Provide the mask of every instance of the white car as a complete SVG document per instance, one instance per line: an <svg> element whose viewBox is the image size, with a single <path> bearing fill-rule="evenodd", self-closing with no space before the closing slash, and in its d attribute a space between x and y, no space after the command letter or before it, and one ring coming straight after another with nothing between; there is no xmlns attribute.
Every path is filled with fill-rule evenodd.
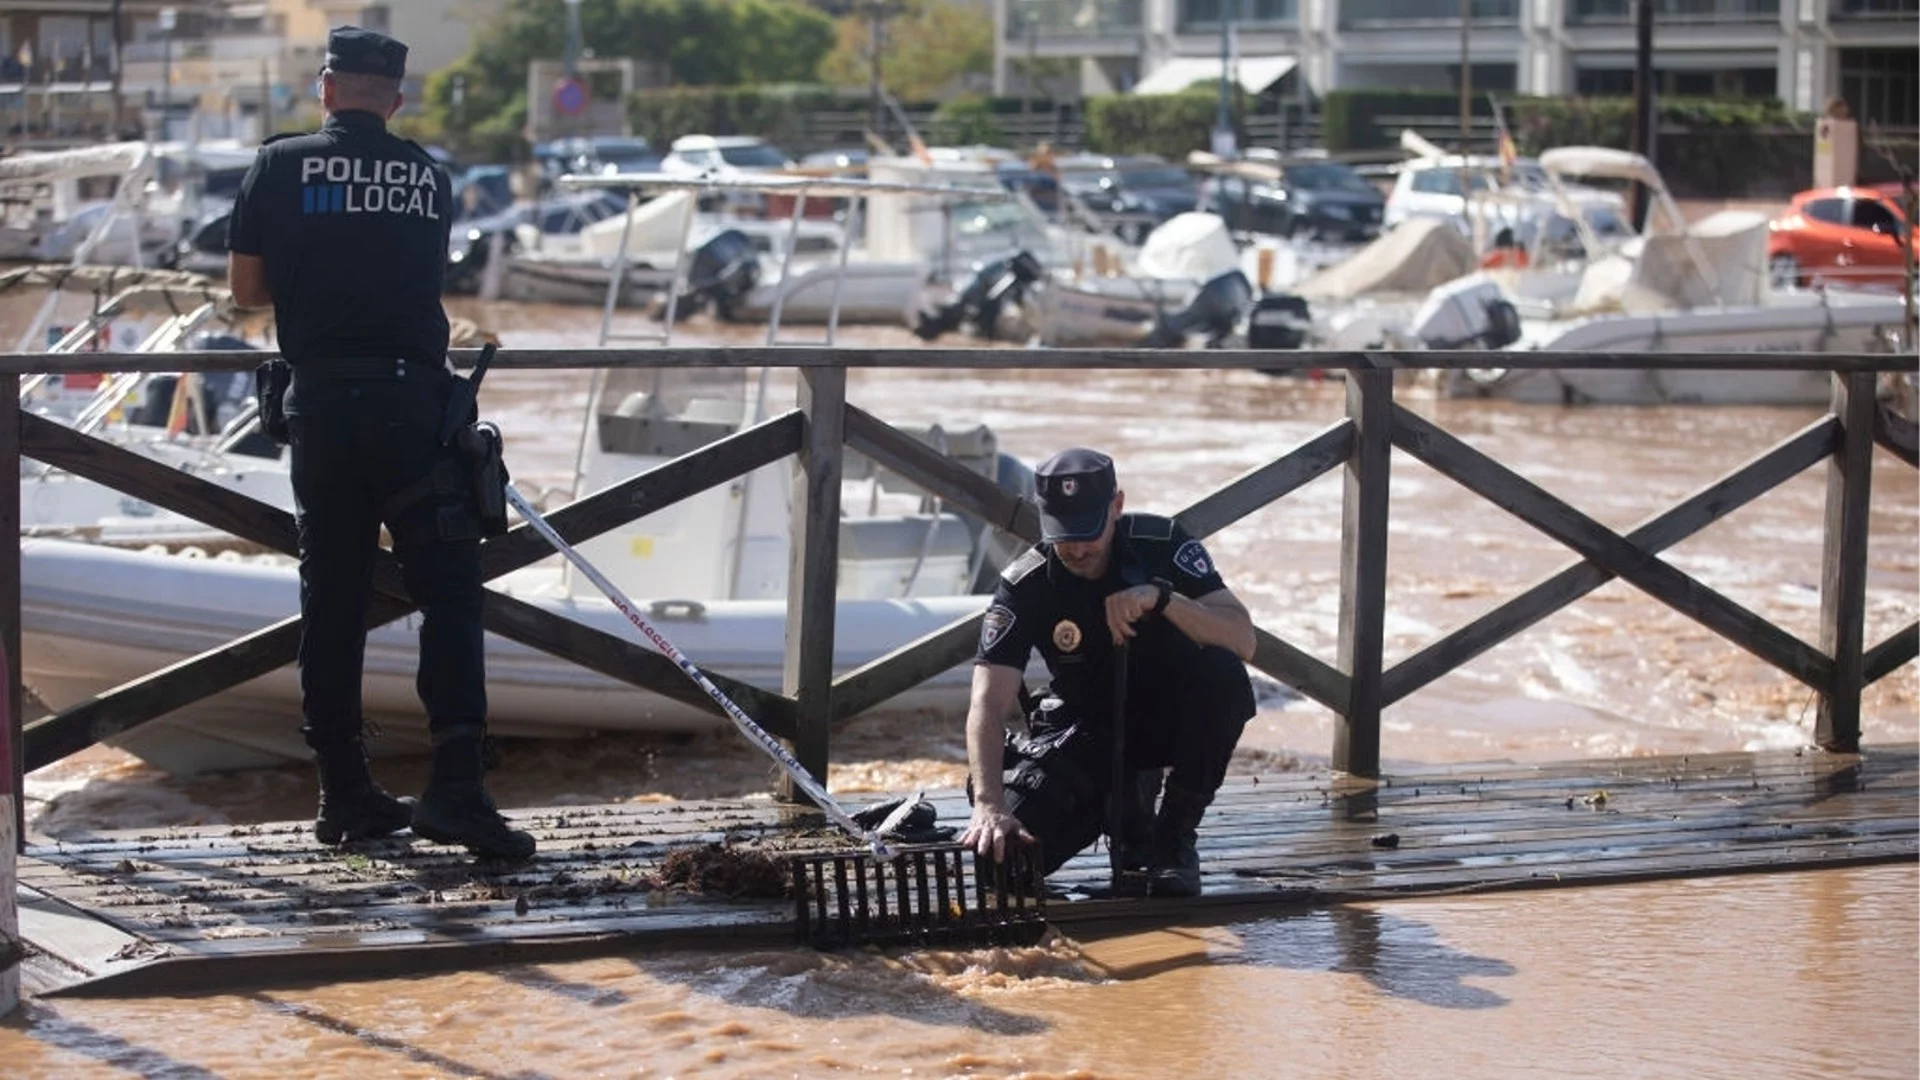
<svg viewBox="0 0 1920 1080"><path fill-rule="evenodd" d="M1535 159L1521 158L1504 170L1497 156L1447 156L1416 158L1402 165L1386 202L1382 227L1389 228L1416 217L1438 217L1451 221L1462 233L1472 236L1474 219L1483 220L1489 241L1502 229L1511 229L1517 242L1529 246L1543 228L1549 230L1549 239L1561 241L1574 230L1561 211L1546 170ZM1590 186L1562 183L1565 195L1602 237L1626 233L1626 201L1617 193Z"/></svg>
<svg viewBox="0 0 1920 1080"><path fill-rule="evenodd" d="M691 174L709 173L719 176L784 170L794 164L784 152L760 138L740 136L687 135L674 140L660 167L663 172Z"/></svg>

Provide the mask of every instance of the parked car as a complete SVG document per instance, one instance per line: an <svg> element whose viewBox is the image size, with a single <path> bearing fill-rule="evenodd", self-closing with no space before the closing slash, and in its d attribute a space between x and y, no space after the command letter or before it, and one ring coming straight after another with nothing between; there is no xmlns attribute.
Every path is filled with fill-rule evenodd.
<svg viewBox="0 0 1920 1080"><path fill-rule="evenodd" d="M674 140L661 165L662 171L682 173L710 173L723 176L730 174L781 171L794 164L783 151L760 138L740 136L687 135Z"/></svg>
<svg viewBox="0 0 1920 1080"><path fill-rule="evenodd" d="M1903 288L1906 282L1909 255L1920 259L1920 243L1896 199L1875 188L1841 187L1807 190L1793 197L1786 212L1770 223L1768 243L1769 270L1776 285L1823 283L1878 288Z"/></svg>
<svg viewBox="0 0 1920 1080"><path fill-rule="evenodd" d="M642 137L605 135L555 139L534 148L534 155L541 168L543 184L562 175L656 172L661 169L663 156Z"/></svg>
<svg viewBox="0 0 1920 1080"><path fill-rule="evenodd" d="M1055 161L1060 188L1084 210L1091 212L1099 223L1108 224L1123 240L1138 244L1154 228L1180 213L1194 210L1199 198L1197 183L1186 169L1153 154L1110 157L1095 155L1071 155Z"/></svg>
<svg viewBox="0 0 1920 1080"><path fill-rule="evenodd" d="M1386 203L1378 188L1348 164L1324 159L1307 158L1275 162L1253 160L1211 176L1201 190L1200 209L1219 214L1233 231L1309 237L1331 241L1366 241L1379 233Z"/></svg>
<svg viewBox="0 0 1920 1080"><path fill-rule="evenodd" d="M1389 229L1417 217L1445 218L1464 234L1472 235L1474 217L1485 221L1489 238L1508 228L1521 246L1532 246L1544 228L1548 244L1563 243L1572 231L1547 173L1537 160L1523 157L1504 167L1499 157L1484 155L1415 158L1400 166L1384 208L1383 227ZM1601 236L1631 234L1625 223L1626 205L1620 194L1588 185L1562 184L1562 191Z"/></svg>

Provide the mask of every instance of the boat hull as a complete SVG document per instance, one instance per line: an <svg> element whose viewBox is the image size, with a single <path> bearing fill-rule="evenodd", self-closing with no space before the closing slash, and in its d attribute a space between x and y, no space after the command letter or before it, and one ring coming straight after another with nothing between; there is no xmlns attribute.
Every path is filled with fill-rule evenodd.
<svg viewBox="0 0 1920 1080"><path fill-rule="evenodd" d="M184 557L49 540L23 542L23 665L26 683L50 708L62 709L296 614L298 573L285 561ZM490 729L497 735L529 737L576 737L598 732L694 732L725 727L723 718L490 634L486 637ZM118 735L109 742L171 772L194 772L267 766L310 758L300 738L298 671L290 665ZM771 689L781 685L787 607L783 600L694 602L679 600L649 618L676 647L705 669ZM414 688L418 618L412 615L368 635L363 686L365 713L383 730L375 751L402 754L426 748L426 726ZM835 669L846 671L985 607L985 595L897 600L842 600L836 615ZM501 589L555 614L634 641L639 635L610 602L563 596L554 572L537 567L506 579ZM970 674L964 663L881 707L883 711L964 711Z"/></svg>

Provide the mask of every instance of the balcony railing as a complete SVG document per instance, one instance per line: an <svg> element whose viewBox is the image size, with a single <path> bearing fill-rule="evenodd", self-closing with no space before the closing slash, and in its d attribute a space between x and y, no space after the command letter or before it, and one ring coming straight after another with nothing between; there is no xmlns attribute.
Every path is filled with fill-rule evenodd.
<svg viewBox="0 0 1920 1080"><path fill-rule="evenodd" d="M55 63L38 63L23 66L15 57L0 57L0 84L17 85L23 82L35 86L59 84L109 83L111 79L111 65L105 58L98 58L89 63L77 58Z"/></svg>
<svg viewBox="0 0 1920 1080"><path fill-rule="evenodd" d="M1426 26L1460 25L1461 5L1457 0L1342 0L1339 21L1341 29L1357 29ZM1518 23L1519 0L1470 0L1470 16L1474 24L1496 25Z"/></svg>
<svg viewBox="0 0 1920 1080"><path fill-rule="evenodd" d="M276 35L248 35L244 36L184 39L173 41L171 48L171 59L175 62L186 60L254 60L276 58L287 48L284 39ZM122 55L127 62L162 62L168 54L167 44L161 40L126 44Z"/></svg>
<svg viewBox="0 0 1920 1080"><path fill-rule="evenodd" d="M1138 34L1142 27L1142 0L1010 0L1005 34L1008 40L1025 40L1030 32L1040 38L1064 38Z"/></svg>
<svg viewBox="0 0 1920 1080"><path fill-rule="evenodd" d="M1913 20L1920 17L1920 0L1834 0L1829 11L1830 20L1839 21L1902 20Z"/></svg>
<svg viewBox="0 0 1920 1080"><path fill-rule="evenodd" d="M1185 0L1179 4L1177 30L1182 33L1218 31L1223 4L1238 26L1251 28L1296 26L1298 22L1298 5L1296 0Z"/></svg>
<svg viewBox="0 0 1920 1080"><path fill-rule="evenodd" d="M1670 24L1757 23L1776 22L1779 18L1779 0L1656 0L1655 17L1657 22ZM1620 24L1630 22L1633 16L1633 0L1574 0L1567 13L1568 23L1578 25ZM1885 3L1900 0L1876 0Z"/></svg>

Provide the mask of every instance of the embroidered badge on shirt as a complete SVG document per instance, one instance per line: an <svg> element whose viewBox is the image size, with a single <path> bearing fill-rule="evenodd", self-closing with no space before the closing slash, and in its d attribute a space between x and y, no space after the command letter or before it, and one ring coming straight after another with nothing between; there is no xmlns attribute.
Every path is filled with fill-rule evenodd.
<svg viewBox="0 0 1920 1080"><path fill-rule="evenodd" d="M990 651L1010 631L1017 621L1014 613L1006 607L998 604L989 606L983 617L980 645L981 651Z"/></svg>
<svg viewBox="0 0 1920 1080"><path fill-rule="evenodd" d="M1053 632L1053 642L1060 651L1070 653L1078 649L1082 641L1082 633L1079 627L1073 621L1064 619L1055 625Z"/></svg>
<svg viewBox="0 0 1920 1080"><path fill-rule="evenodd" d="M1198 540L1188 540L1178 549L1173 557L1174 564L1189 575L1196 578L1204 578L1214 571L1208 554Z"/></svg>

